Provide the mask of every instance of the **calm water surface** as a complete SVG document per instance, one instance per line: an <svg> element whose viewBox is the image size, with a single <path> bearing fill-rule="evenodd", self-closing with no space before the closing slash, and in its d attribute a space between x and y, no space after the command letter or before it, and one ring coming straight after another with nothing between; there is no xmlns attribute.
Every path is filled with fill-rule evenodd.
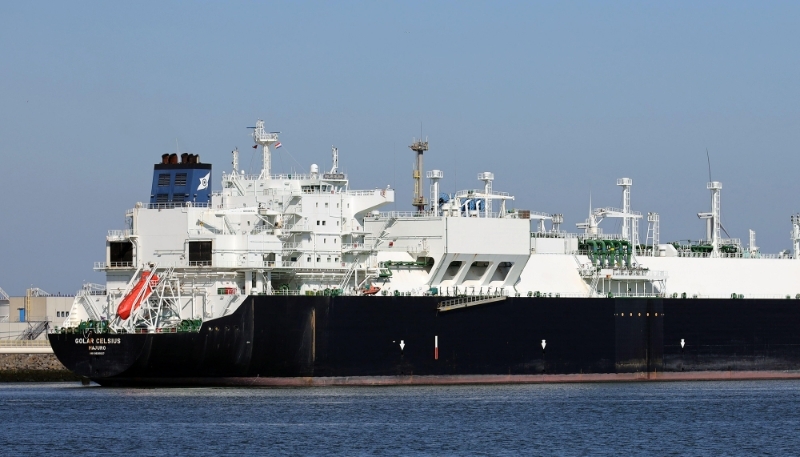
<svg viewBox="0 0 800 457"><path fill-rule="evenodd" d="M634 383L491 386L254 389L220 388L174 389L115 389L64 384L0 384L0 454L10 456L33 455L254 455L277 454L308 455L684 455L800 455L800 381L761 381L757 382Z"/></svg>

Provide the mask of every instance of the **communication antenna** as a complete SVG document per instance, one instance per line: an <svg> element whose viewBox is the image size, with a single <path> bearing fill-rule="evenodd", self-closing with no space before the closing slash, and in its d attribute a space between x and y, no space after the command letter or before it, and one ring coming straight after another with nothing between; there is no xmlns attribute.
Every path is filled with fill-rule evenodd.
<svg viewBox="0 0 800 457"><path fill-rule="evenodd" d="M708 148L706 148L707 158L708 165L709 181L710 182L712 181L711 176L710 156L709 153Z"/></svg>

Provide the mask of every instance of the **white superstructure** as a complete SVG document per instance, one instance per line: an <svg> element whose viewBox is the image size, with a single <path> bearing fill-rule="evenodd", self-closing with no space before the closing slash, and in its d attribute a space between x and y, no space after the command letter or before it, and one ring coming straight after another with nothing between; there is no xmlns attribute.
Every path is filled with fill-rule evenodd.
<svg viewBox="0 0 800 457"><path fill-rule="evenodd" d="M707 184L712 193L712 212L697 215L708 221L708 239L692 244L660 244L658 213L648 213L645 244L639 244L640 212L631 210L631 178L621 178L616 183L623 189L622 208L591 208L588 220L578 225L584 233L562 232L563 215L513 209L514 196L493 190L497 183L493 172L479 173L475 189L461 190L452 195L438 194L443 171L422 172L422 153L428 150L428 141L415 141L411 148L417 155L412 212L380 212L381 207L396 200L393 188L351 190L348 177L338 170L339 149L333 148L330 172L321 172L317 164L310 165L308 173L271 175L270 148L279 143L277 132L266 132L260 120L252 137L263 150L263 168L257 176L238 171L238 151L233 152L233 171L222 175L222 190L213 194L209 202L176 205L139 203L126 213L128 227L108 232L108 257L94 267L106 273L105 291L90 287L77 295L67 326L76 326L82 319L107 320L111 326L135 332L174 328L187 319L205 320L229 314L250 295L290 295L325 294L436 295L604 297L608 296L781 297L800 294L800 262L796 262L800 248L800 217L792 216L793 254L761 255L752 236L750 249L744 250L738 240L720 238L720 182ZM116 316L117 308L127 295L142 303L127 320ZM622 218L621 234L604 234L599 225L606 218ZM115 258L116 242L131 250L130 260ZM425 201L421 177L430 179L430 202ZM137 291L136 283L151 275L150 287Z"/></svg>

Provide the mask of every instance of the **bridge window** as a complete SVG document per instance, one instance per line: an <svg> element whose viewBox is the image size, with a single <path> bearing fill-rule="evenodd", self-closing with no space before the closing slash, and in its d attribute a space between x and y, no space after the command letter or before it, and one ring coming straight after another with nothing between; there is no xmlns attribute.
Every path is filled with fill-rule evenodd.
<svg viewBox="0 0 800 457"><path fill-rule="evenodd" d="M189 262L190 266L206 266L211 265L212 255L212 241L191 241L189 244Z"/></svg>
<svg viewBox="0 0 800 457"><path fill-rule="evenodd" d="M132 242L128 241L122 242L109 242L109 260L112 266L131 266L133 262L133 257Z"/></svg>

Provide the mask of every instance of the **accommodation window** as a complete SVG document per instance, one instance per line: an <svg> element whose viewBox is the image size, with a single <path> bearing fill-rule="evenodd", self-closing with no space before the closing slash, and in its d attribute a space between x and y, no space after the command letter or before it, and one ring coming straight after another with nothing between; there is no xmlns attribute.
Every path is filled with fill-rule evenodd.
<svg viewBox="0 0 800 457"><path fill-rule="evenodd" d="M329 205L326 201L325 206L327 209Z"/></svg>
<svg viewBox="0 0 800 457"><path fill-rule="evenodd" d="M320 221L318 219L316 222L317 227L318 226L320 225Z"/></svg>
<svg viewBox="0 0 800 457"><path fill-rule="evenodd" d="M175 186L186 186L187 178L187 173L177 173L175 179Z"/></svg>
<svg viewBox="0 0 800 457"><path fill-rule="evenodd" d="M312 259L310 256L308 257L307 258L307 262L310 263Z"/></svg>
<svg viewBox="0 0 800 457"><path fill-rule="evenodd" d="M169 186L170 184L170 175L168 174L162 174L164 173L158 175L158 186Z"/></svg>
<svg viewBox="0 0 800 457"><path fill-rule="evenodd" d="M206 266L211 265L212 255L212 241L189 241L189 266Z"/></svg>
<svg viewBox="0 0 800 457"><path fill-rule="evenodd" d="M323 220L322 223L323 226L326 225L326 221Z"/></svg>
<svg viewBox="0 0 800 457"><path fill-rule="evenodd" d="M109 261L111 262L111 266L124 266L120 263L132 264L133 259L132 252L132 242L127 241L123 242L109 242Z"/></svg>
<svg viewBox="0 0 800 457"><path fill-rule="evenodd" d="M318 203L319 202L315 203L315 207L318 207Z"/></svg>
<svg viewBox="0 0 800 457"><path fill-rule="evenodd" d="M318 256L316 259L316 262L320 262L321 260L320 256L319 258Z"/></svg>

